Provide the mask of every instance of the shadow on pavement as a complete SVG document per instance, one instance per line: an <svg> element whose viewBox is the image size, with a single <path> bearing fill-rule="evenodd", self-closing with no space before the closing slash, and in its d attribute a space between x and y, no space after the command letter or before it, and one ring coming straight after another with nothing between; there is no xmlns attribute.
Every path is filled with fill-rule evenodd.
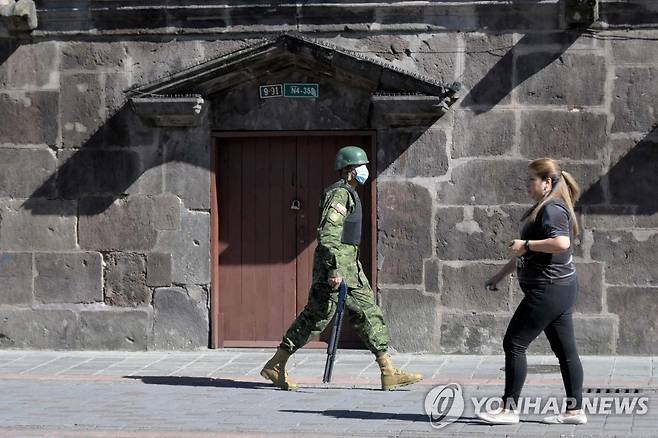
<svg viewBox="0 0 658 438"><path fill-rule="evenodd" d="M140 380L146 384L164 385L185 386L210 387L249 389L272 389L275 387L270 384L246 381L242 381L220 378L196 377L174 376L123 376L123 378L128 379Z"/></svg>

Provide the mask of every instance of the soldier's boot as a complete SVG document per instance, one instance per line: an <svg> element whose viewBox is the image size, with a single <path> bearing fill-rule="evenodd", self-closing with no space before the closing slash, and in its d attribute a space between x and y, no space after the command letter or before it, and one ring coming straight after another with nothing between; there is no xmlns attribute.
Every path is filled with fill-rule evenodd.
<svg viewBox="0 0 658 438"><path fill-rule="evenodd" d="M383 390L390 390L419 382L424 377L420 374L414 373L410 373L394 368L391 358L387 353L375 358L380 368L381 374L381 384Z"/></svg>
<svg viewBox="0 0 658 438"><path fill-rule="evenodd" d="M286 364L291 354L283 349L278 348L275 354L265 365L261 371L261 376L271 381L276 386L284 390L291 391L297 390L298 386L296 383L289 379L286 369L285 370Z"/></svg>

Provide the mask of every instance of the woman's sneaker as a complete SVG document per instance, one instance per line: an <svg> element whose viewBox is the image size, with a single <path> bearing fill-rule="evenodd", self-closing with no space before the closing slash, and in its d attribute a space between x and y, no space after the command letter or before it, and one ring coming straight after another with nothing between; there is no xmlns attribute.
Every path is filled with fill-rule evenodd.
<svg viewBox="0 0 658 438"><path fill-rule="evenodd" d="M587 424L587 418L584 412L574 415L568 415L562 414L546 417L543 419L543 423L550 424Z"/></svg>
<svg viewBox="0 0 658 438"><path fill-rule="evenodd" d="M519 423L519 414L511 410L503 410L497 413L481 412L477 413L477 417L482 420L490 424L499 425L515 424Z"/></svg>

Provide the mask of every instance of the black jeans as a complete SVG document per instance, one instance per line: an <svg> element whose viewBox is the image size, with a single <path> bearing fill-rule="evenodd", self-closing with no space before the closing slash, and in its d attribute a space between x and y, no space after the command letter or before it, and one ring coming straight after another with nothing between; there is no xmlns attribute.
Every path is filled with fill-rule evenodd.
<svg viewBox="0 0 658 438"><path fill-rule="evenodd" d="M544 330L553 352L557 356L567 397L567 410L582 409L583 368L576 347L572 315L577 293L577 283L575 279L567 285L550 284L540 285L521 285L525 296L516 310L508 326L503 343L505 354L505 392L503 399L508 407L513 402L516 407L527 374L526 351L530 343Z"/></svg>

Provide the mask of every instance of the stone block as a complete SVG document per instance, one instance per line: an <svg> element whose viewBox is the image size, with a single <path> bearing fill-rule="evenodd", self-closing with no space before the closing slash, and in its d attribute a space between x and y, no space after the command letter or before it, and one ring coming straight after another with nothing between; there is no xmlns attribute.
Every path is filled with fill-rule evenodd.
<svg viewBox="0 0 658 438"><path fill-rule="evenodd" d="M183 284L208 284L210 280L210 214L201 212L186 212L182 214L180 231L163 231L159 233L157 244L154 250L158 252L171 253L173 261L173 282Z"/></svg>
<svg viewBox="0 0 658 438"><path fill-rule="evenodd" d="M76 348L91 350L108 350L141 351L146 350L148 345L148 336L152 323L152 312L149 307L145 309L115 310L92 310L80 312L78 336L76 340Z"/></svg>
<svg viewBox="0 0 658 438"><path fill-rule="evenodd" d="M412 352L437 351L440 319L437 295L426 295L416 289L383 289L381 293L381 301L386 323L391 337L391 346L401 352Z"/></svg>
<svg viewBox="0 0 658 438"><path fill-rule="evenodd" d="M604 190L604 186L603 182L605 178L604 171L602 164L588 164L566 163L562 163L562 170L567 171L573 175L576 181L580 185L582 192L581 197L578 203L579 206L601 204L605 201Z"/></svg>
<svg viewBox="0 0 658 438"><path fill-rule="evenodd" d="M147 265L146 269L147 275L147 286L153 286L166 287L171 286L173 275L172 258L170 253L160 253L155 252L147 254Z"/></svg>
<svg viewBox="0 0 658 438"><path fill-rule="evenodd" d="M610 170L607 175L607 179L611 204L619 204L634 205L636 212L640 215L652 214L658 211L658 198L655 194L655 188L658 182L658 138L650 135L639 141L629 139L613 141L611 155L615 155L626 152L623 156L614 160ZM637 183L629 183L629 181L637 181Z"/></svg>
<svg viewBox="0 0 658 438"><path fill-rule="evenodd" d="M84 144L85 148L129 147L160 147L160 145L156 145L159 131L137 115L128 104L115 108L108 108L107 118L97 131L93 133L90 137ZM120 105L120 101L116 101L113 105ZM161 156L158 164L162 164L162 158Z"/></svg>
<svg viewBox="0 0 658 438"><path fill-rule="evenodd" d="M617 318L613 316L602 316L578 316L574 317L574 327L576 342L579 354L584 355L612 355L617 354L618 328Z"/></svg>
<svg viewBox="0 0 658 438"><path fill-rule="evenodd" d="M379 241L378 248L384 258L382 267L378 278L380 283L407 284L421 284L423 280L423 260L429 257L432 251L430 234L432 211L432 200L427 188L408 182L383 182L378 184L378 191Z"/></svg>
<svg viewBox="0 0 658 438"><path fill-rule="evenodd" d="M174 195L166 194L152 198L155 199L154 224L155 228L159 230L181 230L181 199Z"/></svg>
<svg viewBox="0 0 658 438"><path fill-rule="evenodd" d="M102 259L100 253L86 252L84 253L40 253L35 255L35 277L34 282L35 298L38 302L47 304L54 303L88 303L101 302L103 298L102 273Z"/></svg>
<svg viewBox="0 0 658 438"><path fill-rule="evenodd" d="M194 349L207 348L209 340L209 321L207 308L196 300L188 295L184 288L157 288L154 295L154 319L153 334L150 347L154 349L164 350L181 349Z"/></svg>
<svg viewBox="0 0 658 438"><path fill-rule="evenodd" d="M132 84L145 84L193 66L205 60L203 45L198 41L189 41L174 39L176 40L154 42L134 40L123 42L126 59L126 70L131 72Z"/></svg>
<svg viewBox="0 0 658 438"><path fill-rule="evenodd" d="M116 195L125 194L127 190L139 177L141 173L139 156L135 151L121 150L105 150L83 149L78 151L70 150L62 151L57 155L61 163L57 179L60 195L65 198L72 199L87 195L97 196L104 195Z"/></svg>
<svg viewBox="0 0 658 438"><path fill-rule="evenodd" d="M438 187L438 199L440 204L490 204L525 203L530 201L527 196L525 186L525 181L527 177L527 167L529 162L525 160L475 160L456 165L453 169L450 181L440 183Z"/></svg>
<svg viewBox="0 0 658 438"><path fill-rule="evenodd" d="M0 252L0 284L2 284L2 293L0 293L0 304L19 305L28 305L32 304L33 298L33 266L31 253L7 252Z"/></svg>
<svg viewBox="0 0 658 438"><path fill-rule="evenodd" d="M378 150L378 171L384 175L396 175L410 177L437 177L447 173L448 167L446 136L444 130L432 129L399 129L393 130L380 131L380 146Z"/></svg>
<svg viewBox="0 0 658 438"><path fill-rule="evenodd" d="M600 231L593 231L594 242L591 249L591 256L594 260L605 262L605 280L607 284L616 285L643 286L658 286L658 264L656 260L656 248L658 248L658 231Z"/></svg>
<svg viewBox="0 0 658 438"><path fill-rule="evenodd" d="M612 95L612 112L614 116L614 121L612 125L612 132L648 132L653 128L656 122L655 116L658 112L658 88L656 84L658 80L658 67L626 67L616 69L614 88Z"/></svg>
<svg viewBox="0 0 658 438"><path fill-rule="evenodd" d="M584 228L591 229L600 229L604 230L635 228L635 207L624 205L593 205L583 207L582 219L581 224Z"/></svg>
<svg viewBox="0 0 658 438"><path fill-rule="evenodd" d="M511 33L502 35L478 33L468 33L464 35L465 47L465 64L462 82L469 91L462 102L464 106L481 105L490 108L500 104L510 104L510 94L513 88L512 80L513 62L512 50L513 42Z"/></svg>
<svg viewBox="0 0 658 438"><path fill-rule="evenodd" d="M90 198L84 198L80 200L79 238L81 248L111 251L149 251L155 246L157 238L157 231L154 223L155 205L157 201L152 198L132 195L126 198L117 199L100 197Z"/></svg>
<svg viewBox="0 0 658 438"><path fill-rule="evenodd" d="M209 172L210 164L209 133L204 126L196 128L188 128L168 129L162 132L162 142L165 152L164 160L166 164L164 172L165 184L165 191L179 196L186 208L191 209L210 209L210 176Z"/></svg>
<svg viewBox="0 0 658 438"><path fill-rule="evenodd" d="M54 145L57 139L58 129L59 93L54 91L45 91L23 92L0 92L0 132L0 144L24 145L29 144L43 144Z"/></svg>
<svg viewBox="0 0 658 438"><path fill-rule="evenodd" d="M521 116L521 132L520 147L522 155L530 159L535 159L543 157L579 159L597 159L603 152L603 146L606 142L606 129L607 119L606 115L580 111L524 111Z"/></svg>
<svg viewBox="0 0 658 438"><path fill-rule="evenodd" d="M75 348L77 336L77 316L72 310L48 309L24 309L0 307L0 348L69 350Z"/></svg>
<svg viewBox="0 0 658 438"><path fill-rule="evenodd" d="M455 126L453 134L452 157L457 158L475 156L492 156L505 155L510 153L514 143L515 127L515 117L513 111L495 110L484 113L478 113L466 110L458 110L455 114Z"/></svg>
<svg viewBox="0 0 658 438"><path fill-rule="evenodd" d="M134 306L149 305L151 302L152 293L150 288L146 285L146 264L142 255L131 253L110 253L105 256L105 273L104 277L105 285L105 290L104 299L106 304L118 306Z"/></svg>
<svg viewBox="0 0 658 438"><path fill-rule="evenodd" d="M658 321L655 317L658 313L658 288L626 287L609 287L607 291L608 311L619 316L619 339L616 354L641 355L658 355Z"/></svg>
<svg viewBox="0 0 658 438"><path fill-rule="evenodd" d="M6 58L0 55L0 61L4 74L0 72L0 86L6 89L45 88L58 89L58 75L57 66L58 56L57 43L53 41L43 41L36 43L28 43L14 44L11 52L6 54Z"/></svg>
<svg viewBox="0 0 658 438"><path fill-rule="evenodd" d="M104 121L104 88L101 74L95 73L63 73L60 78L61 82L60 90L61 108L60 121L62 128L62 142L65 147L70 148L81 147L102 125Z"/></svg>
<svg viewBox="0 0 658 438"><path fill-rule="evenodd" d="M510 286L508 281L501 282L498 286L499 291L491 291L484 288L484 283L501 268L503 264L481 263L472 263L454 266L443 263L442 268L442 275L443 279L441 293L441 303L443 307L462 310L466 312L497 311L510 312Z"/></svg>
<svg viewBox="0 0 658 438"><path fill-rule="evenodd" d="M442 316L441 331L441 337L439 353L444 354L473 354L500 355L504 354L502 345L503 339L510 316L504 316L484 314L476 314L475 312L461 313L444 312Z"/></svg>
<svg viewBox="0 0 658 438"><path fill-rule="evenodd" d="M101 70L116 69L123 70L126 63L126 50L124 44L115 42L69 42L61 44L61 69L65 71L70 70L87 70L92 71Z"/></svg>
<svg viewBox="0 0 658 438"><path fill-rule="evenodd" d="M0 249L23 251L30 250L45 251L64 251L76 248L76 202L70 201L33 199L24 203L15 200L5 201L0 205Z"/></svg>
<svg viewBox="0 0 658 438"><path fill-rule="evenodd" d="M47 149L0 148L0 197L25 198L36 196L41 197L55 197L55 187L53 175L56 167L56 160L52 152Z"/></svg>
<svg viewBox="0 0 658 438"><path fill-rule="evenodd" d="M440 265L438 261L433 259L425 261L424 275L425 281L425 292L434 292L436 293L440 292L440 275L441 277Z"/></svg>
<svg viewBox="0 0 658 438"><path fill-rule="evenodd" d="M507 207L475 207L471 208L451 207L440 207L436 213L436 235L437 255L440 260L472 260L495 259L500 260L509 258L507 245L510 240L519 237L520 219L527 207L517 206L509 206Z"/></svg>
<svg viewBox="0 0 658 438"><path fill-rule="evenodd" d="M132 185L126 190L129 194L154 195L158 195L162 194L164 186L164 177L163 152L161 148L149 147L141 148L135 151L139 154L140 168L141 173Z"/></svg>
<svg viewBox="0 0 658 438"><path fill-rule="evenodd" d="M561 53L546 53L539 50L532 53L523 54L516 57L516 64L517 80L520 85L517 89L519 101L524 104L537 105L561 105L578 106L599 105L603 104L606 74L605 57L597 54Z"/></svg>
<svg viewBox="0 0 658 438"><path fill-rule="evenodd" d="M618 65L627 63L638 64L648 64L655 63L655 60L658 59L658 45L655 43L658 38L658 33L654 30L636 30L627 32L628 38L619 39L610 41L610 45L612 50L612 62Z"/></svg>

